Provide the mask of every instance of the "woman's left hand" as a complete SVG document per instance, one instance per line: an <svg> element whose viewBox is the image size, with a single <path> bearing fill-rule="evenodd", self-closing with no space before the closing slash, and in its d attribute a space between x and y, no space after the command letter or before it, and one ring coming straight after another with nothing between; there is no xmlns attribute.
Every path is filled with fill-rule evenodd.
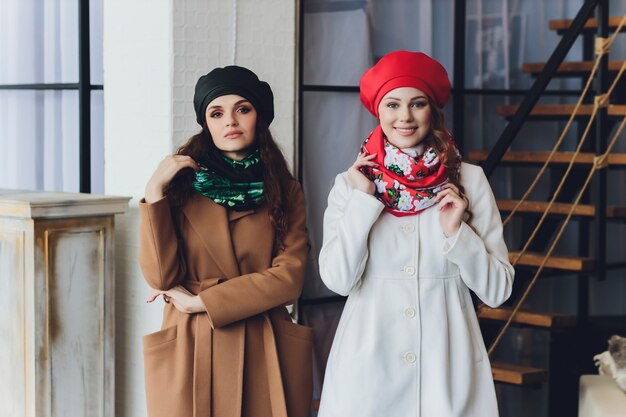
<svg viewBox="0 0 626 417"><path fill-rule="evenodd" d="M443 186L444 189L439 193L435 199L438 203L438 209L440 212L439 221L444 233L446 237L454 236L459 230L463 216L468 206L467 200L461 196L458 188L454 184L448 183Z"/></svg>
<svg viewBox="0 0 626 417"><path fill-rule="evenodd" d="M159 295L163 295L164 301L167 303L172 303L176 309L183 313L190 314L203 312L207 311L199 296L191 294L185 287L180 285L165 291L154 289L153 288L148 298L147 302L153 302Z"/></svg>

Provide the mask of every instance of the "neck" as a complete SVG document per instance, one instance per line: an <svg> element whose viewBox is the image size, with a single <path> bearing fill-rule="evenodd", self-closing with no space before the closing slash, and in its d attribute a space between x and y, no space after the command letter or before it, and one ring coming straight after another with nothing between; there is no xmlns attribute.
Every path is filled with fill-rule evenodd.
<svg viewBox="0 0 626 417"><path fill-rule="evenodd" d="M236 161L240 161L242 160L252 152L248 149L244 149L246 150L236 151L222 151L222 154L226 157L232 160Z"/></svg>
<svg viewBox="0 0 626 417"><path fill-rule="evenodd" d="M425 147L424 143L420 143L412 147L405 148L401 148L400 150L405 153L414 158L418 156L423 154Z"/></svg>

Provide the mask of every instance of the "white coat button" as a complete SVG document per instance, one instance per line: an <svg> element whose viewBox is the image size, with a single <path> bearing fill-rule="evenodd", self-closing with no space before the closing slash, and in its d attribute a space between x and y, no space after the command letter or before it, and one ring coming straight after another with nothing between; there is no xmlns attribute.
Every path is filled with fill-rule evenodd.
<svg viewBox="0 0 626 417"><path fill-rule="evenodd" d="M414 275L416 271L414 267L412 266L407 266L404 268L404 272L409 275Z"/></svg>
<svg viewBox="0 0 626 417"><path fill-rule="evenodd" d="M409 233L413 233L415 229L415 227L413 224L409 223L405 224L404 224L402 228L404 232Z"/></svg>
<svg viewBox="0 0 626 417"><path fill-rule="evenodd" d="M410 318L414 318L416 314L416 310L415 309L411 307L407 307L404 311L404 313L405 317Z"/></svg>
<svg viewBox="0 0 626 417"><path fill-rule="evenodd" d="M412 352L407 352L404 356L405 361L409 363L415 363L416 359L416 354Z"/></svg>

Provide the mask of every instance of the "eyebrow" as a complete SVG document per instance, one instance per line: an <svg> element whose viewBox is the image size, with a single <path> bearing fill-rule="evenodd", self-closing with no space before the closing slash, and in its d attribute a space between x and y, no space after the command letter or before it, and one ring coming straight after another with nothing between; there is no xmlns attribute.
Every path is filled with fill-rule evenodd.
<svg viewBox="0 0 626 417"><path fill-rule="evenodd" d="M420 96L416 96L410 99L409 101L411 101L422 98L426 98L427 97L422 95ZM392 97L388 97L385 99L390 100L394 100L401 101L401 99L400 98Z"/></svg>
<svg viewBox="0 0 626 417"><path fill-rule="evenodd" d="M238 101L233 105L236 106L243 103L249 103L249 100L245 99L243 99ZM210 107L207 109L220 108L223 106L219 105L215 105Z"/></svg>

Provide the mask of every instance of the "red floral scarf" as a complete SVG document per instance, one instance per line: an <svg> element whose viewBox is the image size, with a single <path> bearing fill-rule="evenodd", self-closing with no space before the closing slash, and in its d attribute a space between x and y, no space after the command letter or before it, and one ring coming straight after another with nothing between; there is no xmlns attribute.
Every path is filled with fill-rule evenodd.
<svg viewBox="0 0 626 417"><path fill-rule="evenodd" d="M380 166L376 168L367 167L362 169L365 175L373 181L376 186L375 197L385 204L385 210L396 216L404 216L417 214L435 204L434 199L449 179L446 169L440 161L435 149L431 147L426 148L423 154L413 157L391 144L384 135L380 124L370 134L363 144L361 150L363 155L377 154L374 160ZM448 132L448 137L450 142L459 156L457 169L460 169L460 156L452 138Z"/></svg>

